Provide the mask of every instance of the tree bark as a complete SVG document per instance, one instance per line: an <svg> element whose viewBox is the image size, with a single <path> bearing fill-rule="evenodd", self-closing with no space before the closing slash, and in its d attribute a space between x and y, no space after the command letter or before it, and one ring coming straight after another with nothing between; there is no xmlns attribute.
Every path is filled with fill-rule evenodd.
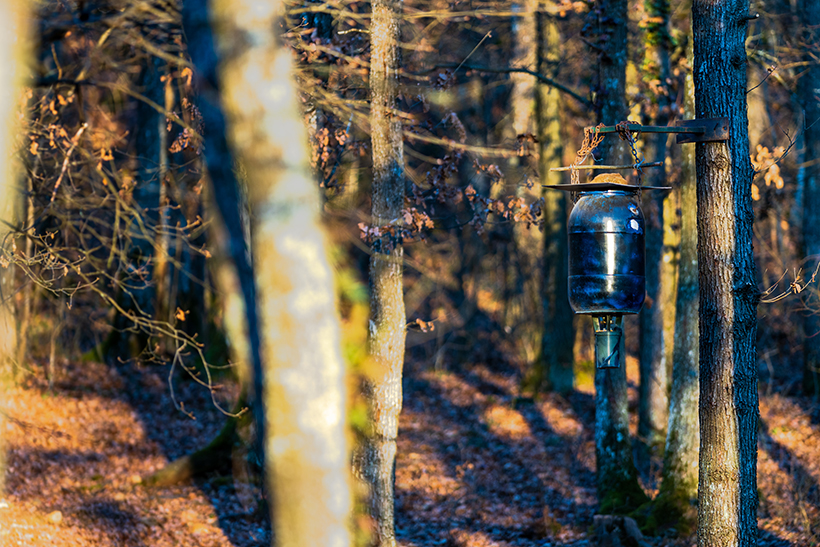
<svg viewBox="0 0 820 547"><path fill-rule="evenodd" d="M663 249L661 271L661 299L663 303L663 328L664 350L666 367L667 389L667 402L671 383L673 364L674 341L678 275L680 256L680 184L665 196L663 204L664 210L664 228Z"/></svg>
<svg viewBox="0 0 820 547"><path fill-rule="evenodd" d="M758 486L756 481L758 401L755 350L756 310L759 294L755 281L752 242L753 216L751 194L752 169L749 157L746 105L746 54L744 46L749 5L748 0L693 0L694 73L697 118L729 117L731 137L726 143L703 143L696 146L697 185L700 346L700 431L698 541L699 547L752 547L757 541L756 511Z"/></svg>
<svg viewBox="0 0 820 547"><path fill-rule="evenodd" d="M698 419L699 384L698 355L699 334L698 329L697 201L694 145L683 145L682 150L682 169L680 191L681 237L675 321L672 384L670 396L669 418L660 490L653 507L657 525L670 524L686 535L695 524L698 487L699 424ZM686 92L683 113L683 119L694 119L694 92L692 76L690 72L686 77ZM691 60L691 40L688 54Z"/></svg>
<svg viewBox="0 0 820 547"><path fill-rule="evenodd" d="M357 472L369 485L369 512L375 523L377 545L396 546L394 518L394 486L396 447L399 415L402 407L402 371L404 360L406 324L402 271L403 249L399 233L404 199L405 179L401 119L395 114L398 83L401 0L375 0L372 5L370 90L371 108L370 114L373 176L372 189L372 225L377 226L395 226L395 231L390 231L373 242L370 264L371 313L368 345L375 369L364 385L372 422L372 430L357 464Z"/></svg>
<svg viewBox="0 0 820 547"><path fill-rule="evenodd" d="M805 258L804 270L809 278L816 268L820 259L820 164L815 163L804 166L804 178L802 212L803 250ZM804 335L804 363L803 386L806 394L820 400L820 317L820 291L814 286L809 288L805 302L807 310L803 323ZM817 91L820 86L820 68L808 52L806 59L809 63L799 82L798 90L804 114L804 127L811 127L820 120L820 97ZM820 5L814 0L801 0L799 10L800 21L806 26L805 37L806 43L817 44L820 37L817 30L820 26ZM815 128L804 131L805 158L820 158L820 135Z"/></svg>
<svg viewBox="0 0 820 547"><path fill-rule="evenodd" d="M539 265L543 243L543 233L537 229L511 220L512 243L511 250L514 259L509 261L512 300L508 303L508 323L512 328L512 335L517 352L528 366L533 366L540 350L542 329L541 293L542 281ZM527 139L517 142L518 135L535 135L538 125L536 113L538 91L543 86L528 74L514 73L509 76L513 85L510 102L514 143L510 146L535 147ZM519 0L513 3L513 11L522 13L514 16L512 22L512 32L514 43L511 66L534 70L538 65L538 29L537 20L538 2L534 0ZM532 169L527 156L509 158L510 168L507 174L516 197L524 198L528 204L537 201L543 193L532 176Z"/></svg>
<svg viewBox="0 0 820 547"><path fill-rule="evenodd" d="M232 145L246 171L255 220L254 251L264 343L265 371L258 365L259 338L252 338L258 320L252 311L247 311L254 365L253 391L257 398L264 388L265 415L255 417L264 432L268 491L273 495L272 516L278 546L345 546L350 544L349 524L351 505L348 452L344 435L345 419L344 367L340 349L340 337L331 270L325 254L325 242L319 226L320 197L312 179L307 150L307 134L297 109L297 98L291 79L290 51L282 47L274 30L280 28L281 2L271 2L261 8L257 3L221 0L214 2L212 11L197 3L186 9L186 35L198 31L196 49L205 90L202 108L206 128L212 132L227 125ZM234 208L229 210L231 246L239 272L248 310L256 310L252 279L247 279L249 260L241 254L244 244L238 220L239 197L229 148L217 136L212 156L207 156L217 202L224 196ZM217 69L216 51L232 52ZM219 30L220 48L216 50L209 26ZM228 195L221 194L220 182L230 186ZM205 113L206 107L213 124L209 125Z"/></svg>
<svg viewBox="0 0 820 547"><path fill-rule="evenodd" d="M133 207L128 223L129 247L127 257L129 264L123 281L133 288L127 291L121 290L117 297L123 307L128 313L151 320L155 318L157 293L155 284L156 246L156 232L159 222L161 183L160 177L163 136L165 130L165 115L143 100L137 100L133 131L135 135L134 148L137 161L136 183L133 192ZM144 350L148 345L148 332L142 329L133 332L134 321L127 315L118 313L113 323L113 329L103 344L100 357L112 362L122 359L130 359ZM159 58L151 58L140 74L137 82L138 92L155 104L164 105L164 85L161 80L166 62Z"/></svg>
<svg viewBox="0 0 820 547"><path fill-rule="evenodd" d="M664 233L664 194L656 191L644 194L644 212L646 223L646 300L639 317L640 370L638 439L640 444L650 451L661 446L665 437L668 414L668 383L664 333L664 302L662 295L663 245ZM644 78L658 81L659 93L654 97L656 104L651 107L654 111L650 121L652 125L666 126L669 121L672 100L667 83L670 77L669 50L672 44L669 29L670 4L668 0L645 0L645 9L648 20L645 36L646 58L644 65ZM648 161L665 163L667 134L648 134L646 138L645 156ZM655 186L666 186L665 166L649 170L647 174L647 184Z"/></svg>
<svg viewBox="0 0 820 547"><path fill-rule="evenodd" d="M595 376L596 398L596 434L597 486L601 513L626 513L639 506L648 499L639 485L630 441L626 375L625 365L615 369L596 369ZM601 54L599 64L599 88L598 120L610 125L627 119L628 112L626 103L625 90L627 55L627 0L599 0L596 4L599 11L598 36L608 36L606 51ZM626 143L611 135L599 147L603 161L610 164L621 164L631 162Z"/></svg>
<svg viewBox="0 0 820 547"><path fill-rule="evenodd" d="M162 143L167 140L162 137L166 131L165 115L149 104L143 101L138 101L136 112L135 137L135 147L138 164L136 183L133 194L135 213L141 217L141 222L132 221L131 240L132 249L129 258L135 262L134 267L140 273L133 283L139 287L133 290L129 310L154 320L156 308L156 291L154 273L157 240L156 231L159 225L160 199L162 182L160 177L163 154ZM139 79L139 92L158 105L165 105L165 86L161 80L166 62L159 58L152 58L144 69ZM147 343L147 334L141 333L137 336L139 352Z"/></svg>
<svg viewBox="0 0 820 547"><path fill-rule="evenodd" d="M216 48L210 20L209 5L184 2L182 16L188 52L196 69L195 89L198 93L197 102L202 118L203 126L207 128L202 136L205 160L215 203L221 215L227 234L227 248L234 265L245 306L250 371L249 400L256 428L256 450L260 459L264 461L264 439L267 427L262 400L263 382L264 378L261 353L259 312L257 304L257 290L250 250L245 234L242 209L243 201L234 169L234 156L228 145L226 119L223 111Z"/></svg>
<svg viewBox="0 0 820 547"><path fill-rule="evenodd" d="M543 219L543 243L541 300L543 317L540 359L536 365L541 370L535 375L545 380L549 389L559 393L568 393L574 388L573 353L574 332L571 309L568 298L568 243L566 221L566 193L543 189L544 206ZM538 83L536 95L536 107L540 153L539 171L542 184L561 184L561 174L548 169L562 163L563 151L561 128L561 98L558 89ZM558 53L562 43L560 32L555 20L540 12L537 16L538 73L552 75L559 63Z"/></svg>
<svg viewBox="0 0 820 547"><path fill-rule="evenodd" d="M536 12L539 4L534 0L515 0L512 5L512 12L523 12L512 17L513 57L511 61L511 66L518 68L534 69L537 62L537 33ZM513 134L513 139L521 134L533 133L535 129L534 111L535 105L537 84L534 78L527 74L519 73L514 73L509 76L512 84L510 103Z"/></svg>
<svg viewBox="0 0 820 547"><path fill-rule="evenodd" d="M2 241L3 269L9 273L7 258L12 251L11 239L6 237L19 220L19 196L15 182L20 179L13 158L16 150L15 142L21 130L19 115L20 89L24 76L28 74L27 61L32 52L28 25L31 20L27 1L1 0L0 5L0 72L7 77L0 89L0 220L0 241ZM0 303L0 398L6 399L7 382L12 381L10 366L14 358L15 330L11 305L11 287L3 285ZM0 499L5 494L5 460L6 456L4 415L0 412ZM14 278L4 273L3 278Z"/></svg>

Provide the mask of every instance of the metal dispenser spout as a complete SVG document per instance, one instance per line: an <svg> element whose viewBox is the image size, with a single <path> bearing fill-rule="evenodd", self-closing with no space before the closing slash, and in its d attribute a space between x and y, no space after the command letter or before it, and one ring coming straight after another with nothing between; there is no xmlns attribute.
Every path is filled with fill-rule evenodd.
<svg viewBox="0 0 820 547"><path fill-rule="evenodd" d="M593 323L595 335L595 360L597 368L618 368L624 364L625 356L623 329L622 322L623 316L620 314L613 314L609 315L599 315L593 317Z"/></svg>

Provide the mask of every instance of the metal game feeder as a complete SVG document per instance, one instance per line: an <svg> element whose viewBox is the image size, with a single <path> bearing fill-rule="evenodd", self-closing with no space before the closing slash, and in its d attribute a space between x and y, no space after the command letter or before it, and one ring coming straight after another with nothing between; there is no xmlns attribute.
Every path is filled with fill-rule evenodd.
<svg viewBox="0 0 820 547"><path fill-rule="evenodd" d="M642 168L663 166L659 163L644 163L638 159L632 132L679 133L677 142L713 142L728 139L728 119L677 122L684 127L657 127L626 123L610 127L599 126L585 129L585 139L572 166L550 169L554 171L571 171L572 183L545 187L571 192L575 202L568 221L569 254L568 291L570 304L575 313L592 315L595 334L595 359L597 368L618 368L625 360L623 328L623 315L639 313L645 298L645 224L640 205L642 190L668 190L672 188L641 186ZM617 132L631 147L634 164L611 166L582 164L603 139L603 134ZM589 182L580 183L578 171L582 169L638 170L638 185L630 184L618 173L599 174Z"/></svg>

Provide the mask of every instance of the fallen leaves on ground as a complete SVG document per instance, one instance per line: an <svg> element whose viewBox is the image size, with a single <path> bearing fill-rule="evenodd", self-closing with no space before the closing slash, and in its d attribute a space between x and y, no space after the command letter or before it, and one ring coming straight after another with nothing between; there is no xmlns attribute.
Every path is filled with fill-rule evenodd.
<svg viewBox="0 0 820 547"><path fill-rule="evenodd" d="M32 374L2 397L3 433L9 449L6 474L8 494L0 503L0 547L10 546L258 546L271 544L258 508L261 492L247 481L216 475L172 488L147 488L142 480L171 461L207 444L225 421L196 383L176 382L176 395L197 418L192 420L172 406L163 367L127 365L113 369L95 362L68 365L53 394L39 374ZM543 394L531 399L519 393L520 375L513 369L474 364L460 370L437 372L414 365L407 369L396 472L397 533L401 547L444 545L453 547L592 546L591 527L596 510L593 394L580 390L566 396ZM759 468L761 546L808 547L820 539L820 431L806 400L762 390ZM651 545L689 547L693 539L646 538ZM635 405L636 368L629 365L631 405ZM644 484L656 488L656 473Z"/></svg>

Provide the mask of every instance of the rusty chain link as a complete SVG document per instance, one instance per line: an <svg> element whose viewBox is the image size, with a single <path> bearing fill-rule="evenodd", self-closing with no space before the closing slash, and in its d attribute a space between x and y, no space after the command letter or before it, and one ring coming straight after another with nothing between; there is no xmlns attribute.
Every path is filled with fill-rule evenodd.
<svg viewBox="0 0 820 547"><path fill-rule="evenodd" d="M583 164L592 152L604 139L604 135L598 132L599 128L604 127L604 123L594 127L584 127L584 139L579 149L576 154L576 159L570 166L570 184L580 184L580 174L577 167ZM577 193L572 191L571 198L573 202L577 202Z"/></svg>
<svg viewBox="0 0 820 547"><path fill-rule="evenodd" d="M642 187L642 167L645 162L643 158L639 158L635 145L637 140L632 135L633 131L639 135L641 133L640 128L640 124L633 122L623 121L616 124L615 128L617 133L620 138L628 143L630 147L633 160L633 167L637 170L638 176L637 185ZM635 130L630 130L629 125L637 125L639 129Z"/></svg>

